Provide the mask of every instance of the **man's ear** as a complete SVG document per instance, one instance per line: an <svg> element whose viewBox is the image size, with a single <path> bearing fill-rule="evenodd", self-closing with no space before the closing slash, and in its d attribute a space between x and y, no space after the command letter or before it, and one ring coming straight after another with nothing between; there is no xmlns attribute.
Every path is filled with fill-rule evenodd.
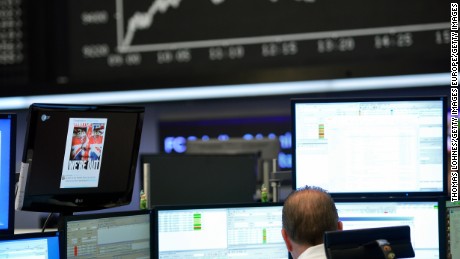
<svg viewBox="0 0 460 259"><path fill-rule="evenodd" d="M292 244L289 238L285 229L283 227L281 231L282 235L282 236L284 240L288 251L291 252L293 248L292 249Z"/></svg>
<svg viewBox="0 0 460 259"><path fill-rule="evenodd" d="M343 222L339 221L338 222L337 229L339 230L343 230Z"/></svg>

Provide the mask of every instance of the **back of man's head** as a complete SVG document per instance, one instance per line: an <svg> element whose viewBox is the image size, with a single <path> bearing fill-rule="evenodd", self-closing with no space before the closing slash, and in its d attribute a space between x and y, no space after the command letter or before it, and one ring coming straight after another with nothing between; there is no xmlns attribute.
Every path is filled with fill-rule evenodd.
<svg viewBox="0 0 460 259"><path fill-rule="evenodd" d="M323 243L323 236L325 231L330 231L337 230L338 226L338 214L333 200L329 194L324 190L318 187L310 187L309 186L297 190L290 194L284 202L282 220L283 227L287 233L288 237L297 244L313 246Z"/></svg>

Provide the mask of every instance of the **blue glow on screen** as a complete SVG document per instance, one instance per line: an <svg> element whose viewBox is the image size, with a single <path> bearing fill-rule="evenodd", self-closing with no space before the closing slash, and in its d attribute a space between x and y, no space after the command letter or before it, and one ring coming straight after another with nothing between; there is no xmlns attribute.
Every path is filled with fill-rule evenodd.
<svg viewBox="0 0 460 259"><path fill-rule="evenodd" d="M267 117L234 118L193 120L185 121L170 121L160 122L159 126L162 152L167 153L185 153L187 148L186 145L187 141L216 139L224 141L234 138L242 138L247 140L260 139L278 139L280 143L280 152L278 156L278 165L281 170L291 170L292 166L292 157L291 153L292 141L290 129L291 120L289 116L269 116Z"/></svg>
<svg viewBox="0 0 460 259"><path fill-rule="evenodd" d="M21 234L13 236L12 238L8 237L0 241L0 246L3 250L5 254L0 254L0 258L37 258L60 259L60 253L59 232L50 233L37 233Z"/></svg>
<svg viewBox="0 0 460 259"><path fill-rule="evenodd" d="M278 135L274 133L270 133L264 136L263 134L259 133L254 134L250 133L243 134L242 136L231 136L234 137L240 137L247 140L268 138L272 139L274 138L278 138L280 142L280 152L278 155L278 165L280 169L285 169L287 170L292 168L292 156L290 152L292 145L291 132L286 132L286 133ZM187 141L200 140L209 140L211 137L208 135L203 135L199 136L168 136L163 139L163 152L168 153L182 153L186 152L187 147L186 146ZM232 137L228 134L224 133L216 137L218 140L225 141L230 139Z"/></svg>
<svg viewBox="0 0 460 259"><path fill-rule="evenodd" d="M52 237L48 238L48 258L51 259L58 259L60 258L59 251L59 237L57 236Z"/></svg>
<svg viewBox="0 0 460 259"><path fill-rule="evenodd" d="M10 172L10 135L11 123L12 123L10 119L0 119L0 229L3 230L8 228L9 212L9 200L10 190L9 186L10 176L9 172Z"/></svg>

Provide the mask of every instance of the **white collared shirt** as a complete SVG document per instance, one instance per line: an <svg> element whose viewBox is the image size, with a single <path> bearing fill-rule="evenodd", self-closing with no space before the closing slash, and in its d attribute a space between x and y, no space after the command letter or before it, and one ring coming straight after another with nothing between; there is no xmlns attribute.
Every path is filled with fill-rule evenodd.
<svg viewBox="0 0 460 259"><path fill-rule="evenodd" d="M327 257L325 251L324 244L320 244L320 245L313 246L304 251L298 258L299 259L327 259Z"/></svg>

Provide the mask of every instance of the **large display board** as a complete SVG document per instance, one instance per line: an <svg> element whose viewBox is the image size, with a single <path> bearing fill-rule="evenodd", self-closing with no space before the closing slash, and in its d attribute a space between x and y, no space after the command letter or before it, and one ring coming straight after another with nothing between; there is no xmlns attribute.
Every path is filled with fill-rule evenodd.
<svg viewBox="0 0 460 259"><path fill-rule="evenodd" d="M24 95L161 88L304 80L447 72L449 68L448 56L450 43L449 24L449 2L432 0L420 2L415 0L401 1L367 1L361 0L339 1L324 0L284 1L262 0L197 0L193 1L175 0L99 0L64 1L42 0L28 3L25 12L31 24L24 32L24 45L33 45L33 51L25 54L24 60L33 60L26 68L30 70L32 84L40 80L41 86L31 85L15 92ZM13 41L12 47L22 46L20 42ZM12 93L4 91L6 96Z"/></svg>
<svg viewBox="0 0 460 259"><path fill-rule="evenodd" d="M131 1L121 0L91 1L69 1L70 54L69 79L84 80L88 77L88 73L102 80L110 80L116 78L169 77L180 74L190 78L195 74L210 76L214 74L238 76L250 69L255 76L264 69L300 70L308 75L296 75L303 78L330 78L384 74L419 73L446 71L447 65L444 58L448 55L449 32L449 17L445 14L448 6L439 1L364 1L360 0L344 1L311 0L307 1L273 1L265 0L245 1L205 0L191 1L169 0L164 1L156 0ZM178 84L188 84L180 79ZM425 60L423 66L417 62Z"/></svg>
<svg viewBox="0 0 460 259"><path fill-rule="evenodd" d="M20 0L12 0L10 1L0 1L0 81L7 83L14 83L25 82L26 77L28 71L26 33L25 34L26 20L25 9L26 5L24 1ZM4 87L2 83L2 88Z"/></svg>

